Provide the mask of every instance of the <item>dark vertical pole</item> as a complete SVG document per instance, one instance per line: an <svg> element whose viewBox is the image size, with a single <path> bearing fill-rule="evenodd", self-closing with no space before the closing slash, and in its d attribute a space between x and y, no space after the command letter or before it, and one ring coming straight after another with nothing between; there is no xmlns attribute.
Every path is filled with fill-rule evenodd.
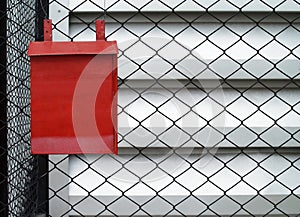
<svg viewBox="0 0 300 217"><path fill-rule="evenodd" d="M44 39L44 19L48 19L49 11L49 0L38 0L40 1L36 1L36 12L37 10L36 19L36 27L37 29L35 39L36 37L36 41L43 41Z"/></svg>
<svg viewBox="0 0 300 217"><path fill-rule="evenodd" d="M45 216L48 216L49 210L49 203L48 199L49 197L48 186L49 182L48 177L48 155L39 155L38 158L38 175L39 179L38 186L38 213L43 214L45 214ZM40 1L35 1L37 2L36 9L37 12L36 17L36 29L37 27L36 35L35 37L36 41L43 41L44 39L44 19L48 18L49 10L49 0L38 0Z"/></svg>
<svg viewBox="0 0 300 217"><path fill-rule="evenodd" d="M6 74L7 59L6 52L7 37L6 33L7 27L6 23L7 19L6 11L7 7L6 5L7 1L5 0L1 0L0 3L0 216L8 216L8 180L7 149L8 148L7 143L7 110L6 87L6 81L7 83Z"/></svg>

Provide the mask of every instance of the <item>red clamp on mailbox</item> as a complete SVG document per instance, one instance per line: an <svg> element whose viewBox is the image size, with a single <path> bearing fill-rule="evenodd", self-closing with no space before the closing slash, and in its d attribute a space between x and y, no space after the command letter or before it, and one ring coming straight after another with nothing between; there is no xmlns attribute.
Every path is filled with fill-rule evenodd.
<svg viewBox="0 0 300 217"><path fill-rule="evenodd" d="M52 42L52 25L51 20L44 20L44 41L40 42L30 42L28 54L31 62L31 148L32 154L101 154L112 153L117 154L117 59L118 48L116 41L105 41L105 25L104 21L96 20L96 41L86 42Z"/></svg>

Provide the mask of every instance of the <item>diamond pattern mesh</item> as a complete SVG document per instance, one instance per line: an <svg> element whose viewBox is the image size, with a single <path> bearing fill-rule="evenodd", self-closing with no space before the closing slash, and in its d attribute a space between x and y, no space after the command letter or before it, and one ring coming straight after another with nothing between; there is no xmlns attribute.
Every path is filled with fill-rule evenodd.
<svg viewBox="0 0 300 217"><path fill-rule="evenodd" d="M119 50L119 97L118 108L119 156L109 155L49 156L49 169L44 175L49 175L49 216L162 216L235 215L299 215L300 175L299 142L300 105L299 88L300 28L299 1L288 0L276 1L203 1L189 0L163 1L157 0L143 1L111 0L101 1L95 0L75 1L49 0L50 16L53 21L54 40L94 40L94 20L106 17L107 25L107 40L118 40ZM28 15L25 27L19 19L10 25L12 35L9 39L11 44L8 92L10 114L9 121L9 135L10 153L20 153L11 159L11 171L18 171L14 180L24 181L18 189L28 187L27 177L36 178L33 168L36 162L29 156L29 113L28 108L29 98L28 61L25 54L27 45L19 37L32 40L33 23L27 22L33 18ZM19 207L25 198L14 196L11 184L11 207ZM18 3L23 10L30 10L34 3ZM20 33L13 30L15 25L24 27ZM22 168L12 167L22 161ZM33 200L29 193L24 196Z"/></svg>
<svg viewBox="0 0 300 217"><path fill-rule="evenodd" d="M7 89L6 93L7 99L7 118L8 136L7 134L8 144L7 155L8 161L8 206L9 216L30 216L34 211L36 204L37 195L35 190L37 177L37 163L35 158L31 156L30 151L30 87L29 64L29 59L27 56L27 47L30 40L34 40L35 30L35 1L23 1L9 0L7 4Z"/></svg>

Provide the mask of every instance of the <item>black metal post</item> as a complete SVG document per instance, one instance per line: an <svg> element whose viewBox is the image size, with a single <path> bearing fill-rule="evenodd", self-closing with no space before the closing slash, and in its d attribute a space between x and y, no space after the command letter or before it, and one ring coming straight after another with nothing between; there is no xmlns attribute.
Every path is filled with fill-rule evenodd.
<svg viewBox="0 0 300 217"><path fill-rule="evenodd" d="M7 110L6 87L7 81L6 74L7 58L6 51L7 37L6 33L7 27L6 23L7 19L6 8L6 0L1 0L0 3L0 216L8 216L8 179L7 150Z"/></svg>
<svg viewBox="0 0 300 217"><path fill-rule="evenodd" d="M37 10L36 17L36 29L37 27L36 35L35 37L36 41L42 41L44 40L43 29L43 23L44 19L48 18L49 12L49 0L41 0L36 2L36 12Z"/></svg>
<svg viewBox="0 0 300 217"><path fill-rule="evenodd" d="M48 155L39 155L38 158L38 175L39 179L38 186L38 213L41 214L48 216L49 210L49 200L48 202L49 194L48 187L49 183L48 174ZM49 10L49 0L41 0L36 2L36 12L37 10L36 19L36 24L37 32L36 30L35 40L38 41L43 41L44 37L43 32L43 19L48 18Z"/></svg>

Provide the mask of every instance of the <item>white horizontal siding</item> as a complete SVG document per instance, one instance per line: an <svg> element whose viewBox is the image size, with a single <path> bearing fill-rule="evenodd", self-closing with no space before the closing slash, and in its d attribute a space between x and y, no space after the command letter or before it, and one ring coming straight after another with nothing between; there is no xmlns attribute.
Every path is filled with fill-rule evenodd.
<svg viewBox="0 0 300 217"><path fill-rule="evenodd" d="M243 8L242 11L255 11L272 12L274 7L276 11L300 11L299 1L286 0L282 5L280 1L266 0L268 1L251 0L241 1L237 0L233 0L229 1L223 0L217 2L213 1L205 1L201 0L191 1L184 1L184 4L181 0L148 1L133 0L127 1L122 0L118 1L114 0L95 0L91 1L77 0L71 0L70 3L69 8L76 11L83 11L85 12L98 11L102 8L106 8L110 11L119 11L123 12L134 11L138 11L139 8L142 11L172 11L173 7L177 11L204 11L208 8L208 11L225 11L232 12L239 11L239 8Z"/></svg>
<svg viewBox="0 0 300 217"><path fill-rule="evenodd" d="M148 19L157 21L171 10L157 1L142 9L146 16L137 15L127 21L137 10L123 1L119 1L115 6L110 7L115 1L106 0L106 7L110 13L107 17L106 35L112 40L117 40L120 49L119 58L119 90L118 125L120 156L97 156L91 155L81 156L85 161L70 155L68 163L62 170L74 178L66 191L59 195L75 207L69 215L95 215L105 208L98 201L108 204L122 195L120 190L125 191L124 195L141 204L155 196L154 190L165 199L174 204L189 196L189 189L196 198L191 197L184 203L176 208L188 215L197 215L208 207L194 198L209 204L222 196L224 190L229 197L241 203L256 198L244 208L253 214L260 215L268 212L275 207L264 200L262 196L275 203L286 197L290 197L279 207L288 214L299 213L298 201L281 182L291 189L297 186L300 174L294 167L299 167L297 159L300 136L299 130L300 124L300 91L296 84L289 84L291 77L299 85L299 74L300 66L299 33L295 28L300 29L299 21L293 22L293 27L286 28L287 22L298 16L300 10L298 1L287 1L274 9L284 15L287 21L275 14L265 19L255 28L254 20L259 21L271 8L261 1L230 1L239 6L247 4L243 9L253 20L239 14L223 26L212 16L207 14L194 21L190 27L180 16L172 14L155 26ZM69 35L79 41L95 40L94 25L86 26L80 19L89 22L101 15L100 8L88 1L77 7L82 1L69 1L69 8L75 11L64 29L54 32L54 40L68 40L62 33ZM230 14L239 10L227 1L221 1L210 8L211 1L201 1L204 7L196 6L191 0L175 9L185 19L192 21L206 9L219 19L225 21ZM130 215L137 207L124 196L108 208L119 216ZM226 196L210 207L222 215L229 215L241 208ZM154 215L160 215L170 209L170 205L157 198L142 209ZM51 189L59 189L71 180L67 177L54 169L50 183ZM164 190L159 191L173 180L163 170L172 175L185 189L174 183ZM51 209L53 216L59 216L71 207L66 203L65 210ZM171 155L171 148L180 146L179 157ZM162 2L173 7L180 2L167 0ZM146 2L140 1L129 1L140 8ZM213 147L211 155L203 151L202 147ZM274 1L266 1L272 8L280 2ZM236 147L250 147L242 154ZM175 92L175 97L168 104L161 104L172 97ZM61 9L53 8L52 13L59 14ZM283 171L287 170L275 180L273 176ZM87 196L89 191L90 196L78 205L75 204ZM153 57L139 69L138 65L150 58ZM103 8L104 1L94 1ZM238 211L238 215L247 215L246 211ZM85 162L94 162L89 169ZM186 85L192 77L194 84ZM157 112L149 103L159 107ZM208 210L204 215L215 215ZM152 57L156 53L149 46L158 51L158 55ZM209 97L201 90L197 86L209 93ZM292 193L300 195L298 188ZM293 168L288 160L295 161ZM184 174L176 177L183 170L187 170ZM148 216L140 210L140 216ZM162 47L174 39L166 48ZM116 20L124 23L123 28ZM139 42L139 38L149 47ZM159 82L154 82L154 78L159 78ZM113 215L106 211L103 215ZM226 166L220 161L229 162ZM268 214L281 214L274 211ZM214 30L218 32L209 37ZM236 34L231 33L228 28L233 30ZM246 176L242 180L238 175ZM263 103L273 97L267 104ZM229 188L239 182L233 189ZM261 48L258 54L254 51ZM256 197L258 190L261 196ZM197 29L205 34L197 33ZM260 191L268 183L268 187ZM156 166L159 161L165 161ZM260 164L265 158L269 159ZM265 33L262 29L272 33ZM220 173L213 175L220 169ZM82 170L86 171L78 176ZM181 215L174 211L174 215ZM140 149L144 155L139 154ZM123 170L121 163L125 164Z"/></svg>
<svg viewBox="0 0 300 217"><path fill-rule="evenodd" d="M244 98L240 98L236 104L229 104L241 95L235 90L226 88L211 93L211 96L215 101L207 99L202 102L191 111L186 105L194 106L200 100L205 98L206 94L196 89L184 89L176 95L177 99L163 106L149 118L143 121L144 117L156 110L153 107L140 101L131 104L131 102L137 98L139 91L143 93L141 96L155 105L159 106L173 95L169 91L174 92L179 91L173 87L180 87L183 83L175 82L164 83L163 86L169 87L167 91L157 88L146 91L140 87L147 87L148 86L135 80L129 83L130 87L134 87L135 92L126 88L119 88L119 95L119 148L131 147L140 148L146 147L153 148L162 148L167 146L187 148L212 147L220 148L225 147L278 147L283 145L283 147L299 147L299 143L292 139L289 133L295 133L299 128L299 115L294 112L290 112L290 107L282 102L284 101L290 104L296 104L299 100L299 90L294 88L281 90L277 95L282 99L274 98L259 109L267 114L266 115L258 111L257 107L253 106L250 102L258 106L275 95L270 90L254 88L244 93ZM288 113L285 117L278 121L279 126L275 126L267 130L275 122L265 116L268 115L274 119L278 119L283 113ZM236 119L232 115L236 116L241 119L245 119L253 113L257 113L243 123L245 125L240 127L241 121ZM205 119L210 120L219 114L218 118L212 120L210 123L214 128L206 126L207 123ZM176 126L172 127L171 120L176 121ZM133 130L129 136L124 137L122 136ZM138 121L142 121L142 126L138 127ZM299 139L299 134L296 134L294 138ZM223 134L227 135L225 141ZM189 134L194 136L190 139ZM167 116L168 118L163 117L162 114ZM121 107L125 108L121 112ZM157 141L155 136L159 136ZM131 152L135 154L135 149Z"/></svg>
<svg viewBox="0 0 300 217"><path fill-rule="evenodd" d="M98 160L99 156L81 156L85 162L95 162L90 170L87 166L79 157L70 157L70 175L75 178L70 186L70 202L75 203L89 194L107 205L123 195L121 191L125 192L125 196L133 200L140 205L156 196L155 191L166 200L173 204L177 203L190 195L186 188L193 192L193 196L188 199L184 205L179 205L175 207L188 215L197 215L207 208L201 202L197 201L194 197L208 204L223 196L223 191L226 191L226 196L217 203L211 207L220 214L229 215L240 209L240 206L233 202L229 197L241 203L255 197L258 191L271 202L275 203L288 196L291 192L279 182L284 182L287 187L292 188L297 186L300 178L300 172L294 169L288 161L271 152L256 151L238 155L235 159L231 153L218 153L216 149L211 156L204 152L193 155L181 155L180 157L172 155L152 154L138 155L131 161L132 155L104 156ZM107 208L119 216L127 216L134 212L139 207L127 199L123 197ZM267 202L260 197L256 197L252 202L245 207L251 214L258 215L271 211L273 207L271 203ZM85 215L94 215L104 209L95 199L90 198L75 208ZM154 215L161 215L171 208L169 204L157 197L143 209ZM296 198L292 197L284 204L280 205L281 209L286 210L286 215L299 212ZM298 158L298 154L282 153L288 160L294 160ZM256 167L261 160L270 157L261 164L266 170ZM171 173L176 178L174 183L164 188L173 181L172 177L163 172ZM279 174L285 170L275 181L273 176ZM125 163L125 169L120 170L122 166L120 162ZM280 214L277 210L268 214ZM228 163L226 168L220 160ZM300 190L296 190L294 194L300 195ZM244 210L237 214L246 214ZM195 162L192 167L187 164ZM156 167L157 162L163 162ZM221 168L222 172L215 174ZM104 178L108 178L106 184ZM79 174L86 169L85 173ZM76 215L75 210L71 213ZM197 161L200 156L201 160ZM99 172L101 176L95 172Z"/></svg>
<svg viewBox="0 0 300 217"><path fill-rule="evenodd" d="M117 40L120 49L119 68L119 78L126 78L130 73L138 69L138 64L146 61L150 56L155 56L142 65L142 70L138 71L131 76L130 79L146 79L150 76L142 72L144 70L152 76L158 78L162 76L161 80L166 79L184 79L188 78L203 79L219 79L223 78L232 79L244 79L249 80L258 78L265 79L289 79L294 76L299 75L295 78L300 78L299 72L300 64L298 57L300 56L300 49L295 49L299 43L300 33L292 27L286 29L276 37L276 41L267 33L263 31L258 27L254 28L252 24L245 24L241 26L234 24L223 27L218 24L193 24L192 28L185 24L177 24L169 23L159 26L171 35L166 34L158 28L153 27L153 24L137 23L133 23L125 25L133 34L123 29L119 29L119 24L107 24L107 34L110 35L109 40ZM70 35L79 41L90 40L95 40L95 33L91 28L81 33L85 25L73 23L70 27ZM274 30L275 28L279 31L284 28L287 24L267 24L263 27L268 31ZM245 41L240 41L239 35L231 33L227 28L239 28L240 35L249 30L253 29L247 34L241 37ZM209 37L199 33L194 29L199 29L202 33L206 31L207 35L214 31L218 31ZM153 51L150 47L154 48L158 50L158 55ZM151 32L144 35L150 28L154 29ZM295 28L300 28L300 24L295 24ZM181 30L185 30L177 36L175 35ZM141 42L137 42L137 37L141 37ZM175 69L172 69L172 63L175 63ZM255 49L261 49L257 54ZM169 73L165 76L163 76L167 70ZM172 36L176 37L172 43Z"/></svg>

